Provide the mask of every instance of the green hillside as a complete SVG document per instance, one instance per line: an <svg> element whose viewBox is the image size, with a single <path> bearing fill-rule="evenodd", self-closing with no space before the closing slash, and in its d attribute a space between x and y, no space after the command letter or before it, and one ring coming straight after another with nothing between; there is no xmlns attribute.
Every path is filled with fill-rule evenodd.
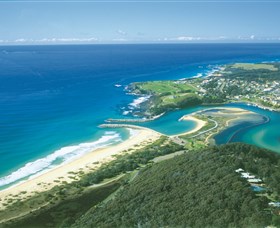
<svg viewBox="0 0 280 228"><path fill-rule="evenodd" d="M264 227L271 224L280 225L279 221L278 208L269 206L268 203L272 201L279 201L280 188L279 184L280 178L280 156L256 147L239 143L216 147L212 147L198 151L189 152L146 168L142 171L134 181L128 184L118 193L114 199L91 209L75 223L74 227L172 227L176 226L189 227ZM247 179L241 177L240 173L234 171L240 168L262 180L262 185L265 190L261 192L254 192Z"/></svg>
<svg viewBox="0 0 280 228"><path fill-rule="evenodd" d="M201 98L197 94L197 88L194 86L189 84L182 81L149 81L147 82L139 82L133 83L129 85L129 89L132 93L140 95L149 95L152 97L148 101L142 104L143 111L147 116L152 115L156 115L172 110L179 108L185 108L190 107L201 104L202 102Z"/></svg>

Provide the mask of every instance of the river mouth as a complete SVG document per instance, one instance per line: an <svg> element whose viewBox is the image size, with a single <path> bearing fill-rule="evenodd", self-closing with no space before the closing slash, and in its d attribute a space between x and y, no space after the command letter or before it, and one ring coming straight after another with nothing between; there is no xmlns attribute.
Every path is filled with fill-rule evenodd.
<svg viewBox="0 0 280 228"><path fill-rule="evenodd" d="M235 138L237 138L238 134L249 129L266 123L269 122L269 118L262 116L262 120L261 121L251 120L253 121L243 120L245 121L240 120L239 123L234 124L233 126L229 127L218 134L214 137L215 141L216 144L219 145L228 143L233 142L239 142L239 140Z"/></svg>
<svg viewBox="0 0 280 228"><path fill-rule="evenodd" d="M224 108L237 108L254 113L254 115L241 115L242 118L240 118L230 123L228 127L225 128L214 136L215 143L219 145L234 142L242 142L254 145L271 150L280 154L280 133L278 130L280 127L280 113L275 111L265 110L258 107L250 106L245 103L230 103L232 104L207 106L201 106L181 110L177 110L166 114L158 119L148 122L134 124L141 126L150 128L163 134L170 135L182 134L183 133L189 131L195 126L191 121L178 121L182 116L195 113L196 112L203 112L210 111L214 113ZM228 112L229 116L236 113Z"/></svg>

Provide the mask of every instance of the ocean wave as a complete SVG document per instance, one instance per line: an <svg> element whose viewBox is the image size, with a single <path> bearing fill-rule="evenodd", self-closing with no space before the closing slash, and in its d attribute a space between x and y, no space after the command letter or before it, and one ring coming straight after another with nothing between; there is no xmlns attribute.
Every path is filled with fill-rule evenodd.
<svg viewBox="0 0 280 228"><path fill-rule="evenodd" d="M12 184L19 181L36 176L45 172L55 167L55 166L67 163L87 153L100 148L103 148L109 145L123 141L122 140L120 134L113 131L107 131L101 138L96 141L87 143L82 143L77 145L64 147L45 157L32 162L28 163L21 168L17 170L6 176L0 178L0 187L7 185Z"/></svg>
<svg viewBox="0 0 280 228"><path fill-rule="evenodd" d="M129 132L130 138L133 137L137 136L139 134L139 130L129 128L127 129Z"/></svg>
<svg viewBox="0 0 280 228"><path fill-rule="evenodd" d="M194 76L191 78L199 78L204 76L204 74L203 73L199 73Z"/></svg>
<svg viewBox="0 0 280 228"><path fill-rule="evenodd" d="M141 105L140 104L148 100L151 96L141 96L143 97L139 97L133 100L133 102L129 104L130 107L137 108Z"/></svg>
<svg viewBox="0 0 280 228"><path fill-rule="evenodd" d="M105 135L115 135L117 133L114 131L107 131L106 130Z"/></svg>
<svg viewBox="0 0 280 228"><path fill-rule="evenodd" d="M121 114L126 115L127 115L131 113L133 111L129 110L131 111L124 110L126 111L122 111L124 112Z"/></svg>

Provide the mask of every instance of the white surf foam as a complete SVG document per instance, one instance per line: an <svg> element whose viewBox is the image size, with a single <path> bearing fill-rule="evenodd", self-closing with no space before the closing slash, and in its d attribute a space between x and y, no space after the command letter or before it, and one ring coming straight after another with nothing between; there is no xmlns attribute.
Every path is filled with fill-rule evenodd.
<svg viewBox="0 0 280 228"><path fill-rule="evenodd" d="M123 113L123 115L127 115L131 113L131 109L130 111L124 110L126 111L123 111L122 115Z"/></svg>
<svg viewBox="0 0 280 228"><path fill-rule="evenodd" d="M140 132L138 131L140 130L128 128L127 129L129 132L130 138L137 136Z"/></svg>
<svg viewBox="0 0 280 228"><path fill-rule="evenodd" d="M139 97L133 100L133 102L129 104L130 107L137 108L141 105L140 104L146 101L151 97L149 96L142 96L144 97Z"/></svg>
<svg viewBox="0 0 280 228"><path fill-rule="evenodd" d="M191 78L198 78L203 77L203 74L201 73L199 73L194 76Z"/></svg>
<svg viewBox="0 0 280 228"><path fill-rule="evenodd" d="M109 131L104 133L106 134L96 141L87 143L82 143L77 145L64 147L45 157L28 163L21 168L4 177L0 178L0 187L28 178L36 176L58 165L64 164L69 162L87 153L97 149L102 148L115 143L122 141L120 134L113 131Z"/></svg>

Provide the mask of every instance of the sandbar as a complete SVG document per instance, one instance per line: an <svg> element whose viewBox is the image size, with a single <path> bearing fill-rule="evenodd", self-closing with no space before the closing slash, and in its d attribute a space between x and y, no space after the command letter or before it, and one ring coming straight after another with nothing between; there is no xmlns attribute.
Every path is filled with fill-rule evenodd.
<svg viewBox="0 0 280 228"><path fill-rule="evenodd" d="M178 134L177 136L190 134L194 133L198 131L205 126L207 122L203 120L197 118L191 115L186 115L182 117L179 121L194 121L196 125L192 130L185 132L181 134Z"/></svg>

